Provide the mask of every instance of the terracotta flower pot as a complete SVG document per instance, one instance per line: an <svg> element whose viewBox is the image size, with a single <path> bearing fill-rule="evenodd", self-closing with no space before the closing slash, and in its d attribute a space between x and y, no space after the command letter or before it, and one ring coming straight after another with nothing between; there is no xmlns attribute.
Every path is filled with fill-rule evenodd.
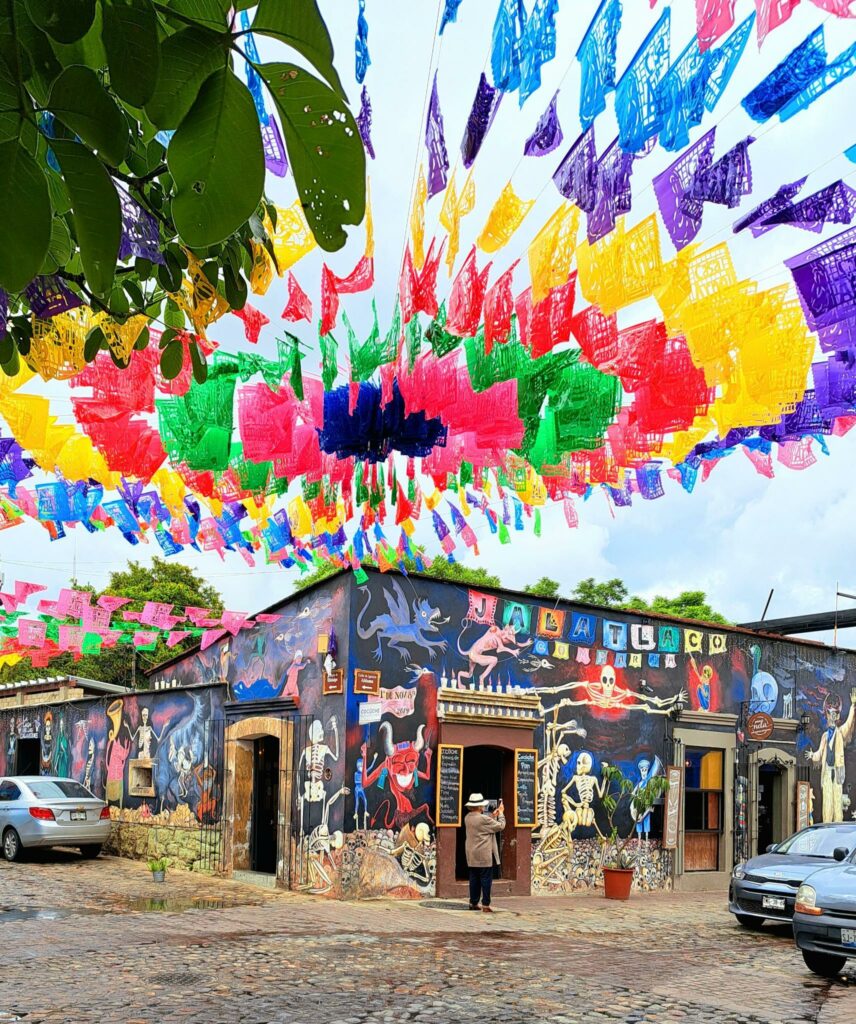
<svg viewBox="0 0 856 1024"><path fill-rule="evenodd" d="M634 869L603 868L605 897L608 899L623 900L629 899L634 874Z"/></svg>

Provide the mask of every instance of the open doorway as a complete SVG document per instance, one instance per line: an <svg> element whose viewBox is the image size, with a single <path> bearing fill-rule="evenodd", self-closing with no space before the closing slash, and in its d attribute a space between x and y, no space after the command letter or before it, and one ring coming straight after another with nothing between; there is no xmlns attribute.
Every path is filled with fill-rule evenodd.
<svg viewBox="0 0 856 1024"><path fill-rule="evenodd" d="M16 765L10 765L10 772L20 776L40 775L40 741L36 738L19 738L17 742L17 752Z"/></svg>
<svg viewBox="0 0 856 1024"><path fill-rule="evenodd" d="M784 837L781 818L783 775L782 769L776 764L760 764L758 772L758 828L757 853L763 853L770 845L781 842Z"/></svg>
<svg viewBox="0 0 856 1024"><path fill-rule="evenodd" d="M485 799L493 801L504 800L507 822L507 829L513 825L513 820L508 824L508 815L512 814L513 802L511 789L513 785L513 752L502 748L489 746L466 746L464 753L462 790L464 802L473 793L481 793ZM468 879L465 845L465 829L462 825L457 831L455 873L456 880L461 881ZM497 835L501 864L494 867L494 877L515 879L516 875L516 864L513 858L503 857L503 833Z"/></svg>
<svg viewBox="0 0 856 1024"><path fill-rule="evenodd" d="M278 738L271 736L263 736L253 741L253 792L250 846L250 865L252 871L267 874L276 874L278 843L279 782L280 745Z"/></svg>

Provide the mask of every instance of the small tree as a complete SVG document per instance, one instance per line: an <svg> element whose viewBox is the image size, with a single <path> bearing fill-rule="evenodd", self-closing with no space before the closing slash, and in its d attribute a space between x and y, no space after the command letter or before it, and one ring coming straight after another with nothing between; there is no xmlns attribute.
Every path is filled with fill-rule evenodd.
<svg viewBox="0 0 856 1024"><path fill-rule="evenodd" d="M650 812L669 787L668 779L664 776L652 776L643 784L637 787L618 767L603 762L600 775L607 783L608 788L602 803L607 815L609 834L601 838L601 867L629 869L635 866L636 857L630 854L627 848L634 831L632 824L626 836L621 837L615 817L621 804L629 797L639 818Z"/></svg>

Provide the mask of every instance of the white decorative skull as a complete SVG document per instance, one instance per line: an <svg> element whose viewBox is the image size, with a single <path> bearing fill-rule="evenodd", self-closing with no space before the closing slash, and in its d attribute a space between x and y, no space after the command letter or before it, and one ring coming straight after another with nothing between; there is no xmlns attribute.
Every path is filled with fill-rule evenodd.
<svg viewBox="0 0 856 1024"><path fill-rule="evenodd" d="M600 681L604 697L608 700L612 698L616 683L616 677L614 667L607 665L602 668L600 677Z"/></svg>

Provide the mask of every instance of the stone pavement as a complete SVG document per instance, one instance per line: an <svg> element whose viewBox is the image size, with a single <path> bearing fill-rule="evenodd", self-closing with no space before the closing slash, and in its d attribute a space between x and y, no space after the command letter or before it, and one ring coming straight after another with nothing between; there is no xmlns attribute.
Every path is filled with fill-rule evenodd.
<svg viewBox="0 0 856 1024"><path fill-rule="evenodd" d="M191 874L171 873L163 886L152 882L144 864L106 856L88 863L71 854L52 850L19 864L0 863L0 1022L99 1024L275 1024L386 1024L460 1021L547 1024L783 1024L852 1024L856 1017L856 969L832 984L808 973L786 929L767 926L761 934L745 932L730 920L721 894L636 896L627 904L608 903L600 896L500 900L495 915L472 914L401 902L341 903L260 889Z"/></svg>

